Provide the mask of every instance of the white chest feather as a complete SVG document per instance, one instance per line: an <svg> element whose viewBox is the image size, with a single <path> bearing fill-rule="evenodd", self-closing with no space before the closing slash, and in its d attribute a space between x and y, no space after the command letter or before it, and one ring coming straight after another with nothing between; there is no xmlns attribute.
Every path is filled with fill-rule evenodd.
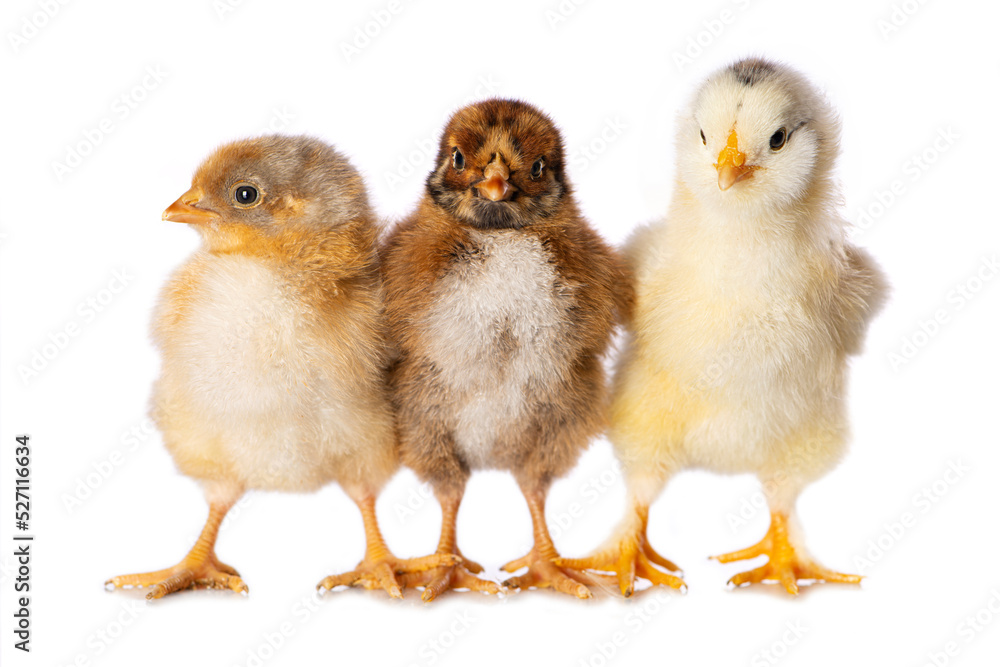
<svg viewBox="0 0 1000 667"><path fill-rule="evenodd" d="M256 412L265 407L290 401L303 377L308 377L310 359L300 341L301 307L286 294L283 282L267 267L253 260L240 257L226 257L215 260L208 266L194 304L186 320L180 343L183 358L193 379L200 379L194 386L210 404L223 403L227 413Z"/></svg>
<svg viewBox="0 0 1000 667"><path fill-rule="evenodd" d="M457 262L435 288L434 306L421 324L429 357L440 370L452 398L455 440L471 465L489 466L490 453L498 435L524 417L529 397L547 394L565 371L569 360L561 341L570 326L566 314L573 301L572 291L561 281L548 252L536 237L518 231L480 232L473 237L476 249Z"/></svg>

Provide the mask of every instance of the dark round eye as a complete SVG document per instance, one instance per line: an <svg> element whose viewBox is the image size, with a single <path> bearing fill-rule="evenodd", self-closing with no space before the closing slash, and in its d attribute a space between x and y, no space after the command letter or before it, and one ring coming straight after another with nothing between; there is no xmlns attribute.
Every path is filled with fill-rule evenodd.
<svg viewBox="0 0 1000 667"><path fill-rule="evenodd" d="M544 167L544 159L537 159L532 165L530 173L531 178L535 179L539 178L542 174Z"/></svg>
<svg viewBox="0 0 1000 667"><path fill-rule="evenodd" d="M453 165L456 170L459 171L463 170L465 167L465 160L464 156L460 150L456 146L453 150Z"/></svg>
<svg viewBox="0 0 1000 667"><path fill-rule="evenodd" d="M776 151L781 149L785 145L787 137L786 129L782 127L773 134L770 139L770 148Z"/></svg>
<svg viewBox="0 0 1000 667"><path fill-rule="evenodd" d="M703 145L707 145L707 142L705 134L703 130L700 130L700 134Z"/></svg>
<svg viewBox="0 0 1000 667"><path fill-rule="evenodd" d="M259 192L253 185L242 184L235 187L233 191L233 199L237 205L247 207L251 206L257 202L259 198Z"/></svg>

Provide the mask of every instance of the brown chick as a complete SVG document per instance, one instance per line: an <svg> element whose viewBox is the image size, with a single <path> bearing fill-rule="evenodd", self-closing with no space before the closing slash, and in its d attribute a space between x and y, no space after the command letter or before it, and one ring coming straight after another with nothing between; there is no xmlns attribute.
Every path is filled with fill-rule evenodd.
<svg viewBox="0 0 1000 667"><path fill-rule="evenodd" d="M404 462L432 485L444 513L438 555L459 554L455 532L456 516L471 470L489 468L512 471L527 501L535 532L532 552L504 566L509 573L527 567L527 572L506 582L511 587L550 587L582 598L590 596L585 577L552 562L558 557L544 519L544 502L551 482L568 471L592 437L605 427L606 387L601 360L617 320L632 303L631 283L620 257L591 229L578 210L565 169L561 135L549 117L524 102L494 99L469 106L455 113L442 134L437 161L417 210L397 227L385 244L384 261L389 326L400 355L390 376ZM424 586L423 600L431 600L449 587L498 592L497 584L474 577L483 568L464 558L461 563L403 577L408 585Z"/></svg>
<svg viewBox="0 0 1000 667"><path fill-rule="evenodd" d="M115 587L151 587L150 600L189 587L227 588L245 593L249 590L235 569L218 561L214 549L220 522L247 489L307 492L337 480L362 511L367 540L366 557L354 572L326 579L321 586L361 583L401 596L395 573L441 561L398 561L389 552L379 532L374 511L374 496L399 466L392 415L384 387L386 360L382 291L376 255L377 231L361 177L345 158L328 145L308 137L270 136L231 143L212 153L195 174L191 189L164 211L163 220L190 223L202 236L203 246L176 271L164 289L154 318L153 337L162 355L162 372L153 390L151 413L179 470L202 483L209 506L209 518L196 544L179 564L160 571L114 577L106 583Z"/></svg>

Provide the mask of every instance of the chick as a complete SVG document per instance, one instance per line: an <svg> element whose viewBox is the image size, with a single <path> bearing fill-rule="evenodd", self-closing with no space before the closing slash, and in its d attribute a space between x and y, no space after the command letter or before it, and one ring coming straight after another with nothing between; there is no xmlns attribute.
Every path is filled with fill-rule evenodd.
<svg viewBox="0 0 1000 667"><path fill-rule="evenodd" d="M219 526L226 513L247 489L309 492L337 480L362 511L367 540L366 556L356 571L326 580L323 585L362 583L401 596L395 573L441 561L396 561L388 551L377 526L373 499L399 465L393 418L384 385L387 360L382 290L376 253L377 231L361 177L345 158L328 145L307 137L271 136L231 143L216 150L196 172L190 189L164 211L163 220L190 223L202 236L203 246L176 271L163 291L154 317L153 338L162 355L162 371L153 391L150 411L179 470L200 482L209 505L209 518L196 544L179 564L160 571L114 577L106 583L116 587L151 587L150 600L189 587L227 588L245 593L249 590L235 569L218 561L214 549Z"/></svg>
<svg viewBox="0 0 1000 667"><path fill-rule="evenodd" d="M652 550L645 537L649 506L673 474L688 467L727 473L755 473L763 483L771 511L771 527L759 544L716 558L723 563L768 555L768 564L730 579L734 585L777 580L794 595L800 580L858 583L861 577L834 572L815 563L807 553L795 517L795 503L802 489L834 467L843 455L848 434L845 398L848 356L859 353L868 321L881 306L887 286L872 258L845 240L845 221L834 211L839 196L831 173L839 143L839 121L826 99L800 74L778 64L750 58L718 71L703 85L679 122L677 180L668 220L638 231L626 251L637 280L637 303L628 344L615 379L609 434L628 474L629 510L616 535L591 558L565 561L564 565L616 572L622 593L630 596L635 576L679 588L683 581L653 566L675 567Z"/></svg>
<svg viewBox="0 0 1000 667"><path fill-rule="evenodd" d="M404 462L432 486L442 508L442 531L437 553L460 555L455 536L456 516L471 470L488 468L512 471L526 499L533 523L534 545L530 553L504 566L509 573L527 567L527 572L506 582L511 587L550 587L581 598L590 596L585 577L554 565L557 554L544 519L544 502L551 482L570 469L591 437L601 432L606 422L606 385L601 359L620 314L629 308L634 296L623 260L590 228L578 210L565 171L562 139L551 119L533 107L520 101L493 99L463 108L452 117L442 134L437 161L417 210L397 227L386 241L383 259L390 333L400 353L390 376ZM461 563L403 577L408 585L423 586L425 602L452 587L497 593L497 584L474 577L483 568L464 558Z"/></svg>

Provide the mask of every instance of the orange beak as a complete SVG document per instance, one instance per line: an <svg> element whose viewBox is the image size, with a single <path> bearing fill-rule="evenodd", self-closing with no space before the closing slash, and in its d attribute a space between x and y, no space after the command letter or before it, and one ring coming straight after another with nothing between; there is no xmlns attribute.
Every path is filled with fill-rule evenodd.
<svg viewBox="0 0 1000 667"><path fill-rule="evenodd" d="M162 220L195 224L205 224L220 217L217 213L209 209L197 207L203 196L203 192L199 187L193 186L165 210L162 215Z"/></svg>
<svg viewBox="0 0 1000 667"><path fill-rule="evenodd" d="M510 199L515 189L508 181L509 175L509 169L498 156L484 169L484 180L475 185L481 195L493 201L504 201Z"/></svg>
<svg viewBox="0 0 1000 667"><path fill-rule="evenodd" d="M738 137L734 129L728 139L726 147L720 152L717 164L714 165L718 172L718 183L720 190L726 190L736 183L752 176L755 166L746 164L746 154L738 149Z"/></svg>

